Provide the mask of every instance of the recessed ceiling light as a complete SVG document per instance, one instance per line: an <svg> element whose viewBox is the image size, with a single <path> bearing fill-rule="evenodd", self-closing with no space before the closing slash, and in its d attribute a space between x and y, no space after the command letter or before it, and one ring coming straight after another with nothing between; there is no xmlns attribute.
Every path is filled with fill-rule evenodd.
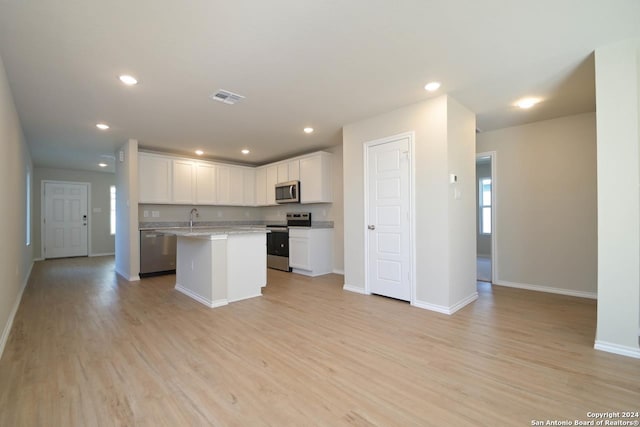
<svg viewBox="0 0 640 427"><path fill-rule="evenodd" d="M126 85L131 86L138 84L138 80L134 77L130 75L121 75L118 77L120 81Z"/></svg>
<svg viewBox="0 0 640 427"><path fill-rule="evenodd" d="M432 92L437 90L440 88L441 84L440 82L430 82L424 86L424 89L430 92Z"/></svg>
<svg viewBox="0 0 640 427"><path fill-rule="evenodd" d="M97 126L96 127L101 130L105 130L109 129L109 125L108 125L104 123L99 123L95 125Z"/></svg>
<svg viewBox="0 0 640 427"><path fill-rule="evenodd" d="M532 107L541 101L539 98L523 98L516 103L516 106L523 109L527 109Z"/></svg>
<svg viewBox="0 0 640 427"><path fill-rule="evenodd" d="M314 130L314 129L310 127L306 127L302 130L306 133L309 134L315 131Z"/></svg>
<svg viewBox="0 0 640 427"><path fill-rule="evenodd" d="M103 168L108 166L107 163L101 162L97 165L102 168Z"/></svg>
<svg viewBox="0 0 640 427"><path fill-rule="evenodd" d="M246 155L250 153L250 150L246 149L242 149L241 152L242 154Z"/></svg>
<svg viewBox="0 0 640 427"><path fill-rule="evenodd" d="M195 150L195 154L199 156L200 156L204 154L204 151L202 150Z"/></svg>

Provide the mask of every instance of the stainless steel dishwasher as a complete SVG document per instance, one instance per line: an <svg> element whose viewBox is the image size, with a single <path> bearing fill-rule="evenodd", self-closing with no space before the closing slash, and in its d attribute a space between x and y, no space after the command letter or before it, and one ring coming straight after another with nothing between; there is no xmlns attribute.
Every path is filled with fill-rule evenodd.
<svg viewBox="0 0 640 427"><path fill-rule="evenodd" d="M168 273L175 272L176 266L176 254L177 238L175 235L156 230L144 230L140 232L140 276L162 273Z"/></svg>

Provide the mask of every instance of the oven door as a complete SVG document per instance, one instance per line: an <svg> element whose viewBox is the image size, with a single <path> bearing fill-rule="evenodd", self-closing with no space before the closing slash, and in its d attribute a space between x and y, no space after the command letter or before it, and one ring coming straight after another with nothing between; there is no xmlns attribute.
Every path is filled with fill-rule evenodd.
<svg viewBox="0 0 640 427"><path fill-rule="evenodd" d="M289 254L289 238L288 229L285 228L281 230L277 229L271 229L271 233L267 233L267 254L272 255L284 257L288 258Z"/></svg>
<svg viewBox="0 0 640 427"><path fill-rule="evenodd" d="M277 227L273 228L269 227L270 233L267 233L267 267L284 271L290 272L291 270L289 266L289 235L287 227Z"/></svg>

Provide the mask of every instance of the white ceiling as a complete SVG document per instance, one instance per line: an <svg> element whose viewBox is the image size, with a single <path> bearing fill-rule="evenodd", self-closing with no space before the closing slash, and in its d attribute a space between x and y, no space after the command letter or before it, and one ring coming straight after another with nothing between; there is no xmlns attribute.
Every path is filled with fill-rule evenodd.
<svg viewBox="0 0 640 427"><path fill-rule="evenodd" d="M269 0L191 0L187 1L129 0L0 0L0 52L35 165L96 170L98 162L129 138L137 138L142 147L187 153L201 147L211 157L258 164L341 143L342 125L447 92L476 113L478 126L483 131L566 115L595 110L593 49L623 39L640 36L640 0L485 0ZM232 106L209 100L209 95L221 88L247 96L243 102ZM529 94L545 100L527 112L513 107L515 100ZM131 73L143 80L137 87L125 87L116 79L120 73ZM434 96L423 90L425 82L439 79L443 86ZM104 133L94 127L101 120L112 126ZM306 125L317 129L311 136L301 132ZM244 147L251 149L249 157L239 153Z"/></svg>

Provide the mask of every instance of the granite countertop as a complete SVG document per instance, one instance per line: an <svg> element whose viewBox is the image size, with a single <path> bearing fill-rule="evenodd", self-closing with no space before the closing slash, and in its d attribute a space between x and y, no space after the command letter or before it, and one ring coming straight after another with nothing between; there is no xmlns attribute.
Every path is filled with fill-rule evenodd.
<svg viewBox="0 0 640 427"><path fill-rule="evenodd" d="M266 233L271 232L260 226L244 226L246 227L237 226L235 227L213 227L205 228L207 227L179 228L167 229L169 234L173 234L179 237L188 237L206 239L224 238L229 235L239 234Z"/></svg>
<svg viewBox="0 0 640 427"><path fill-rule="evenodd" d="M244 227L262 228L266 225L279 225L286 226L286 222L280 221L196 221L192 227L194 230L209 229L214 229ZM162 230L186 230L190 229L188 222L139 222L139 231ZM302 228L334 228L334 221L313 221L311 227L299 227Z"/></svg>

